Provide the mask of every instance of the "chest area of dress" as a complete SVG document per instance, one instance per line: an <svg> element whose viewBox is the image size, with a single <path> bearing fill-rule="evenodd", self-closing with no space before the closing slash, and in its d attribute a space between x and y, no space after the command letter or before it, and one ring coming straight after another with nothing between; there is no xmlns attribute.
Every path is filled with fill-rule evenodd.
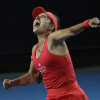
<svg viewBox="0 0 100 100"><path fill-rule="evenodd" d="M33 59L33 64L34 66L38 71L42 73L44 72L46 73L46 72L50 72L56 70L62 67L64 63L62 63L62 61L66 60L65 57L56 56L56 55L52 54L48 50L45 49L45 50L42 51L42 53L39 56L38 58ZM36 56L35 54L34 56ZM36 54L36 53L35 53Z"/></svg>

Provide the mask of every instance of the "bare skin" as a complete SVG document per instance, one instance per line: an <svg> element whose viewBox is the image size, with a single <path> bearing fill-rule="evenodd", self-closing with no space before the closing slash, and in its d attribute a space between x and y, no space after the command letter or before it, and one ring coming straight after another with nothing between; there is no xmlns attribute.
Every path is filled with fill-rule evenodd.
<svg viewBox="0 0 100 100"><path fill-rule="evenodd" d="M59 55L65 55L69 53L67 46L64 40L68 39L69 37L74 36L82 32L85 28L83 28L82 23L76 25L71 27L55 31L56 32L52 32L54 28L54 27L55 26L50 24L50 19L45 13L41 13L41 14L37 16L38 17L34 20L33 27L33 32L37 35L38 39L39 46L38 47L36 51L36 58L40 57L41 51L43 47L44 42L48 35L48 41L47 46L49 51L54 54ZM4 88L8 89L14 86L22 86L27 85L35 81L36 81L37 77L39 76L39 72L36 71L33 65L32 60L30 66L30 67L28 72L24 75L16 79L11 80L5 79L3 83ZM100 20L96 17L94 18L93 19L88 22L90 23L88 23L91 28L96 28L100 27ZM33 47L32 52L34 52L34 49L36 45L34 46Z"/></svg>
<svg viewBox="0 0 100 100"><path fill-rule="evenodd" d="M8 89L14 86L24 86L30 84L35 81L36 81L37 77L38 79L39 73L40 72L37 72L33 65L33 61L31 59L30 67L27 73L20 77L12 80L6 79L3 81L3 85L5 89ZM34 46L32 49L32 53L34 50Z"/></svg>

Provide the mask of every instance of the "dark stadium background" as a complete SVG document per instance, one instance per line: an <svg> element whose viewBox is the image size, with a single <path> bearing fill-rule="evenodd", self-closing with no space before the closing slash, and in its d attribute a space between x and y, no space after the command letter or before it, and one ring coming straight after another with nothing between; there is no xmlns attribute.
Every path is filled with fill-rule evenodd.
<svg viewBox="0 0 100 100"><path fill-rule="evenodd" d="M35 7L40 6L44 7L47 11L50 11L54 13L59 16L61 24L60 25L60 29L66 28L82 22L85 20L95 17L96 17L100 18L100 5L99 0L31 0L33 1L27 0L4 0L1 2L0 9L0 57L0 73L10 72L27 71L29 67L30 62L31 50L33 46L33 45L37 43L37 38L32 31L32 26L33 20L32 15L32 11ZM79 35L74 37L69 38L66 42L69 48L73 63L75 68L83 68L97 66L97 68L100 64L100 28L93 29L91 29L93 28L87 29Z"/></svg>

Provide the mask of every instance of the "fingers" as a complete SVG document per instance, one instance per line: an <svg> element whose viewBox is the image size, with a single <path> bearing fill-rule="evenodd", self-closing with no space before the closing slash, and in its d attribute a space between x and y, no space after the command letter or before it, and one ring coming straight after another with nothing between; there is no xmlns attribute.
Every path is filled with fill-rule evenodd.
<svg viewBox="0 0 100 100"><path fill-rule="evenodd" d="M96 17L95 18L94 16L93 21L95 24L100 24L100 20Z"/></svg>
<svg viewBox="0 0 100 100"><path fill-rule="evenodd" d="M92 28L96 28L100 27L100 25L91 25Z"/></svg>
<svg viewBox="0 0 100 100"><path fill-rule="evenodd" d="M6 90L6 85L8 82L8 80L6 78L3 82L3 86Z"/></svg>
<svg viewBox="0 0 100 100"><path fill-rule="evenodd" d="M11 87L10 83L11 85L10 80L6 79L3 81L3 86L6 90L7 89Z"/></svg>
<svg viewBox="0 0 100 100"><path fill-rule="evenodd" d="M9 89L10 87L10 85L6 83L5 82L4 87L5 89Z"/></svg>
<svg viewBox="0 0 100 100"><path fill-rule="evenodd" d="M9 85L9 80L7 79L6 78L3 82L3 84L8 83Z"/></svg>
<svg viewBox="0 0 100 100"><path fill-rule="evenodd" d="M93 19L89 21L89 26L93 28L97 28L100 27L100 20L96 17L93 18Z"/></svg>

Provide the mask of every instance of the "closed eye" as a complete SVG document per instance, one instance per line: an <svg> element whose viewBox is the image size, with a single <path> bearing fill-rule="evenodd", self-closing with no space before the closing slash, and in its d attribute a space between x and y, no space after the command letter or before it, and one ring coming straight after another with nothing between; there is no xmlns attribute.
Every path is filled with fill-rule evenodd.
<svg viewBox="0 0 100 100"><path fill-rule="evenodd" d="M37 16L36 19L42 18L46 18L48 16L42 15L41 16Z"/></svg>
<svg viewBox="0 0 100 100"><path fill-rule="evenodd" d="M48 16L43 15L40 17L45 18Z"/></svg>

